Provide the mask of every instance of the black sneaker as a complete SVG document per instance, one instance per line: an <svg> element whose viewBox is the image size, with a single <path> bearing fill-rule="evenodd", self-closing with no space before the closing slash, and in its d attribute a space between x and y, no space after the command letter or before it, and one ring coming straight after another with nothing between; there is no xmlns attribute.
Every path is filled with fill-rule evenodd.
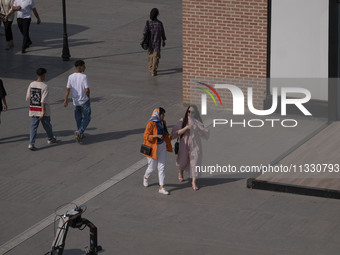
<svg viewBox="0 0 340 255"><path fill-rule="evenodd" d="M54 137L46 142L49 144L55 144L57 142L56 137Z"/></svg>

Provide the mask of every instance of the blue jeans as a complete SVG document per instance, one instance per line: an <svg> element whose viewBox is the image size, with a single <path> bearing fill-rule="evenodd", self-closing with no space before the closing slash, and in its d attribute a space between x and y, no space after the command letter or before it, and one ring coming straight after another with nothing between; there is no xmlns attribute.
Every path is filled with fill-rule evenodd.
<svg viewBox="0 0 340 255"><path fill-rule="evenodd" d="M91 119L91 113L90 100L89 100L82 105L75 106L75 118L77 126L77 129L80 134L83 134L87 127Z"/></svg>
<svg viewBox="0 0 340 255"><path fill-rule="evenodd" d="M41 120L42 125L45 130L48 138L48 140L52 140L54 137L52 129L52 126L50 122L50 118L49 116L45 116L40 120L39 121L39 117L34 116L31 118L30 135L30 144L33 145L35 144L35 140L37 132L38 127Z"/></svg>

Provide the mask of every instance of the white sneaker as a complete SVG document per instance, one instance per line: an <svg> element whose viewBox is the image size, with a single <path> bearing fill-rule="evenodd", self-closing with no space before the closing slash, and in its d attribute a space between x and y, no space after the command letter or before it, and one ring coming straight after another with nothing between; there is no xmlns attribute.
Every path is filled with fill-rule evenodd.
<svg viewBox="0 0 340 255"><path fill-rule="evenodd" d="M144 187L148 187L148 179L146 179L143 175L143 185Z"/></svg>
<svg viewBox="0 0 340 255"><path fill-rule="evenodd" d="M36 146L35 148L34 144L29 144L28 147L28 149L32 151L36 150Z"/></svg>
<svg viewBox="0 0 340 255"><path fill-rule="evenodd" d="M51 140L47 140L47 143L50 144L55 144L57 141L55 135Z"/></svg>
<svg viewBox="0 0 340 255"><path fill-rule="evenodd" d="M161 189L159 189L159 193L162 194L167 195L170 193L163 188Z"/></svg>

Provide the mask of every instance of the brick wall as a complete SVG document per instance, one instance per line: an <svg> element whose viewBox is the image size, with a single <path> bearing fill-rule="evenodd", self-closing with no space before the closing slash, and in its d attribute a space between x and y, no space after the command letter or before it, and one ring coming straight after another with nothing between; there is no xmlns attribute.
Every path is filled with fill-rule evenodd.
<svg viewBox="0 0 340 255"><path fill-rule="evenodd" d="M267 26L267 0L183 0L183 102L188 104L192 102L194 83L198 80L209 80L225 78L266 78ZM265 82L261 82L254 85L254 104L258 109L262 109L266 89ZM231 93L226 92L222 92L223 101L228 102L227 106L232 107ZM250 84L240 85L246 97L246 88Z"/></svg>

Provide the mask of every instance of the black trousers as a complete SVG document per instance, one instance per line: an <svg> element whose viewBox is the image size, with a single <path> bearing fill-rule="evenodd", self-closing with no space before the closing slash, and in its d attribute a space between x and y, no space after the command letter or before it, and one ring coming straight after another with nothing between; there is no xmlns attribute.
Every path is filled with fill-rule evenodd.
<svg viewBox="0 0 340 255"><path fill-rule="evenodd" d="M6 39L7 42L13 40L12 27L11 27L12 25L12 21L8 21L4 22L5 31Z"/></svg>
<svg viewBox="0 0 340 255"><path fill-rule="evenodd" d="M17 18L17 21L18 27L23 36L23 39L22 50L24 50L29 47L29 46L32 42L29 36L29 27L30 29L31 18L27 18L23 19L21 18Z"/></svg>

